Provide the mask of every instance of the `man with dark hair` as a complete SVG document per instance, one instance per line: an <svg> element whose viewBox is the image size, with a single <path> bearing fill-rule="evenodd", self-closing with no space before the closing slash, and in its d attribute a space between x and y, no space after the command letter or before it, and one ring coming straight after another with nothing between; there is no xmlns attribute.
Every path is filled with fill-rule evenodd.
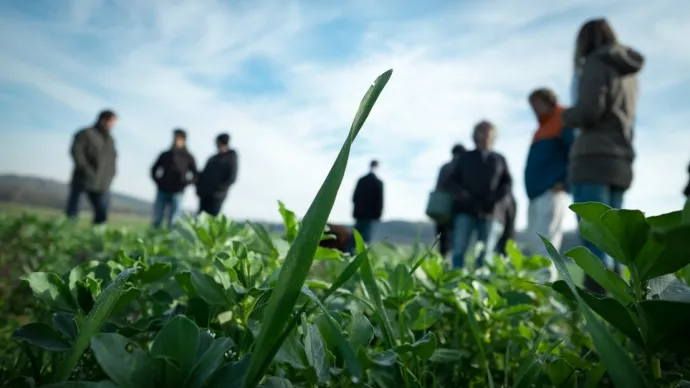
<svg viewBox="0 0 690 388"><path fill-rule="evenodd" d="M97 121L94 125L80 130L75 134L71 147L71 154L74 166L66 208L66 216L73 219L78 216L81 194L86 193L94 211L93 222L95 226L106 222L109 204L109 190L116 172L116 153L115 144L111 132L117 121L115 113L109 110L105 110L99 113Z"/></svg>
<svg viewBox="0 0 690 388"><path fill-rule="evenodd" d="M151 168L151 176L157 186L157 193L154 206L153 227L160 228L167 208L168 212L166 220L167 227L171 229L174 222L179 213L184 190L189 184L195 181L198 173L194 157L188 151L186 147L186 131L176 128L173 132L173 144L171 148L161 153Z"/></svg>
<svg viewBox="0 0 690 388"><path fill-rule="evenodd" d="M464 146L460 144L457 144L453 146L451 151L452 159L441 167L438 177L436 187L436 191L448 191L449 180L452 175L455 165L461 156L466 150ZM436 235L439 236L439 251L444 257L450 249L450 239L452 235L452 222L448 223L436 222Z"/></svg>
<svg viewBox="0 0 690 388"><path fill-rule="evenodd" d="M538 254L548 258L549 254L539 236L541 235L549 239L556 249L560 249L563 233L561 225L567 206L569 153L575 137L575 130L571 128L564 128L561 116L564 108L558 104L557 96L553 91L547 88L540 88L532 92L527 99L537 119L539 127L534 133L528 155L524 173L525 186L529 200L527 235L527 246L532 254ZM552 282L557 278L557 272L552 262L549 273Z"/></svg>
<svg viewBox="0 0 690 388"><path fill-rule="evenodd" d="M353 196L353 205L354 203L353 217L355 220L355 228L360 234L365 242L370 243L372 236L372 229L375 222L379 221L382 215L383 207L383 182L377 177L376 173L379 166L378 161L374 160L370 164L370 172L358 180Z"/></svg>
<svg viewBox="0 0 690 388"><path fill-rule="evenodd" d="M476 259L476 268L481 267L484 261L492 257L496 245L501 235L504 231L506 198L511 192L512 180L505 157L493 150L496 134L495 126L487 121L482 121L475 126L473 133L473 139L476 145L476 149L462 154L457 163L449 182L449 192L454 196L454 211L453 268L464 268L464 256L469 247L472 236L476 233L476 241L483 243L483 251Z"/></svg>
<svg viewBox="0 0 690 388"><path fill-rule="evenodd" d="M224 133L217 136L216 143L218 153L211 157L207 162L203 170L199 175L197 183L197 194L199 198L199 213L205 212L214 217L218 215L231 185L235 183L237 177L238 163L238 157L236 151L229 147L230 138L229 134Z"/></svg>

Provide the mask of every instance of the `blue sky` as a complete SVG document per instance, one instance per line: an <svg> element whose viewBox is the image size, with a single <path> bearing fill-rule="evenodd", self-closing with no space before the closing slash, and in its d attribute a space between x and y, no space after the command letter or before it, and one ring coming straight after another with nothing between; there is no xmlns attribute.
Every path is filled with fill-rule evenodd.
<svg viewBox="0 0 690 388"><path fill-rule="evenodd" d="M519 203L518 227L524 226L527 206L522 177L526 154L535 123L525 97L534 87L552 86L567 105L573 43L578 28L587 17L609 17L621 40L645 53L647 64L640 76L641 88L635 143L637 154L634 185L625 198L625 206L655 214L680 208L690 154L690 112L687 107L690 87L690 3L679 0L656 2L601 0L545 1L367 1L327 2L269 1L255 2L154 0L135 2L123 0L4 0L0 6L0 172L24 173L66 180L71 172L68 144L75 130L91 123L99 110L112 107L121 117L114 134L119 148L118 172L113 190L151 199L156 191L147 174L156 155L169 146L173 127L188 128L189 146L200 165L212 154L215 134L228 130L240 155L239 179L223 209L231 217L276 220L278 198L301 215L306 210L336 155L363 94L377 75L391 67L395 72L355 145L343 186L331 216L334 221L350 222L351 190L372 157L381 160L385 185L385 219L424 220L424 207L440 166L448 159L452 144L459 141L470 147L470 131L474 123L485 118L495 122L499 130L497 150L508 157ZM196 208L193 190L186 192L185 206ZM567 219L568 226L575 226L574 216Z"/></svg>

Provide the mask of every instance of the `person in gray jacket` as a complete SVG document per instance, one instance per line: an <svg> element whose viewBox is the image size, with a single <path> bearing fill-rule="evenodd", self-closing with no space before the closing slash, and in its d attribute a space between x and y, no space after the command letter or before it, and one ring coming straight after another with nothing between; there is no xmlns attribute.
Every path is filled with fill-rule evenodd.
<svg viewBox="0 0 690 388"><path fill-rule="evenodd" d="M71 154L74 166L66 208L66 216L73 219L77 217L79 210L79 204L82 194L86 194L94 212L93 221L95 225L106 223L109 205L109 193L111 184L116 173L116 151L114 141L111 132L117 121L115 113L109 110L104 110L99 114L96 124L80 130L74 136L71 148Z"/></svg>

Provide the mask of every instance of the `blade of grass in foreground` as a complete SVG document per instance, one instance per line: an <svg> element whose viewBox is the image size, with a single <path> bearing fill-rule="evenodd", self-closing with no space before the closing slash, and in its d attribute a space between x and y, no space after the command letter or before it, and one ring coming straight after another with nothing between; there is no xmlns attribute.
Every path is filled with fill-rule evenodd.
<svg viewBox="0 0 690 388"><path fill-rule="evenodd" d="M580 296L564 262L558 251L552 245L549 240L540 235L540 237L545 245L550 256L556 267L578 302L578 306L586 320L586 328L592 337L596 350L600 354L602 362L606 365L607 370L615 386L623 388L627 388L646 387L645 383L646 379L629 355L622 347L612 336L604 324L597 318L595 313L590 309Z"/></svg>
<svg viewBox="0 0 690 388"><path fill-rule="evenodd" d="M392 70L388 70L377 78L365 95L360 105L349 132L348 136L326 178L304 217L301 227L287 254L277 281L268 303L259 335L254 348L243 386L247 388L255 388L265 373L268 366L275 355L276 343L281 336L276 333L282 333L290 319L296 302L309 271L318 245L344 175L352 143L366 120L376 101L392 74Z"/></svg>

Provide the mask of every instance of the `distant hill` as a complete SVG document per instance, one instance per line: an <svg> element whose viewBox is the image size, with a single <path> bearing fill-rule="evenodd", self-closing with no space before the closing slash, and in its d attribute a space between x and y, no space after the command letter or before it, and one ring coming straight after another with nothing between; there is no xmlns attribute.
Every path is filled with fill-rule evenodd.
<svg viewBox="0 0 690 388"><path fill-rule="evenodd" d="M39 177L6 174L0 176L0 202L14 203L32 206L38 206L60 210L64 208L69 189L67 184L52 179ZM431 242L435 239L435 230L433 225L427 222L414 222L390 220L382 222L375 228L374 239L387 241L400 244L410 244L416 241ZM111 209L113 213L150 217L152 209L152 203L138 198L118 193L111 193ZM579 245L577 234L573 231L565 233L562 249L564 251ZM282 231L282 224L264 224L274 231ZM525 232L517 232L516 241L521 242L525 241ZM84 210L88 209L89 204L85 200L80 204Z"/></svg>

